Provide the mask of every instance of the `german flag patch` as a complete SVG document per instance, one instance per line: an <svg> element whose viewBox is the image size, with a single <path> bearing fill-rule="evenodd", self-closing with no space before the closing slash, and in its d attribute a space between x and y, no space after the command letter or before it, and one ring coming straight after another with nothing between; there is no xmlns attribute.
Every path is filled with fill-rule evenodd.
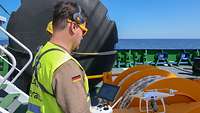
<svg viewBox="0 0 200 113"><path fill-rule="evenodd" d="M77 75L77 76L72 77L72 82L77 82L81 80L81 75Z"/></svg>

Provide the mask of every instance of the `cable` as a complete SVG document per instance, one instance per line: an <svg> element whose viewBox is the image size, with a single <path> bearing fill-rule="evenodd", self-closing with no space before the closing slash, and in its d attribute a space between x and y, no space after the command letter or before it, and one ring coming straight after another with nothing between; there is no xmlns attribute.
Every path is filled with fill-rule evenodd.
<svg viewBox="0 0 200 113"><path fill-rule="evenodd" d="M0 4L0 6L6 13L6 14L10 16L10 14L7 9L4 8L3 5Z"/></svg>
<svg viewBox="0 0 200 113"><path fill-rule="evenodd" d="M189 73L193 73L190 71L188 71L184 69L177 67L179 66L173 66L172 64L171 68L172 67L179 70Z"/></svg>
<svg viewBox="0 0 200 113"><path fill-rule="evenodd" d="M82 53L76 52L72 52L72 54L77 55L84 55L97 56L110 55L116 54L118 52L114 50L115 51L108 51L104 52L92 53Z"/></svg>
<svg viewBox="0 0 200 113"><path fill-rule="evenodd" d="M76 52L72 52L72 55L83 55L96 56L110 55L116 54L118 52L114 50L114 51L98 52L99 53L84 53ZM8 46L7 48L13 51L24 54L28 54L26 52L19 50L13 48Z"/></svg>
<svg viewBox="0 0 200 113"><path fill-rule="evenodd" d="M28 53L22 50L18 50L9 46L7 48L12 51L18 53L24 54L28 54Z"/></svg>

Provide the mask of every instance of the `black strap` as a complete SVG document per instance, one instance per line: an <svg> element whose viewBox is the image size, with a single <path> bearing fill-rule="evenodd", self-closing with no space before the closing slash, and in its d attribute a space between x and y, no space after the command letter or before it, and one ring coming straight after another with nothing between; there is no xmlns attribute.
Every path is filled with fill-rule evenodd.
<svg viewBox="0 0 200 113"><path fill-rule="evenodd" d="M33 75L35 76L36 80L39 85L39 86L41 89L41 90L50 95L54 97L55 97L55 95L50 93L39 81L38 78L38 72L37 74L38 69L37 69L40 59L47 53L53 51L58 51L65 52L63 50L56 48L52 48L50 49L49 49L45 51L40 55L38 55L35 59L35 63L33 67L34 69L34 74Z"/></svg>

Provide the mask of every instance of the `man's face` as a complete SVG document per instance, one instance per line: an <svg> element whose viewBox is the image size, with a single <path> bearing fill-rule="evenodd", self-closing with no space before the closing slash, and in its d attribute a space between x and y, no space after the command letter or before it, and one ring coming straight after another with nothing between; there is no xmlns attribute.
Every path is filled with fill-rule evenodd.
<svg viewBox="0 0 200 113"><path fill-rule="evenodd" d="M73 26L71 28L73 32L73 41L74 39L73 43L74 41L73 48L71 49L75 50L79 48L81 41L86 33L87 31L84 29L82 28L86 26L81 25L83 26L81 26L78 24L74 22L71 22L71 26Z"/></svg>
<svg viewBox="0 0 200 113"><path fill-rule="evenodd" d="M72 50L75 50L79 48L82 38L83 40L84 34L86 34L86 31L83 29L81 28L84 26L79 26L78 24L74 22L72 22L68 23L72 26L70 28L72 32L72 37L73 43Z"/></svg>
<svg viewBox="0 0 200 113"><path fill-rule="evenodd" d="M75 50L76 49L78 49L80 45L81 41L83 38L83 32L81 28L79 27L77 31L76 44Z"/></svg>

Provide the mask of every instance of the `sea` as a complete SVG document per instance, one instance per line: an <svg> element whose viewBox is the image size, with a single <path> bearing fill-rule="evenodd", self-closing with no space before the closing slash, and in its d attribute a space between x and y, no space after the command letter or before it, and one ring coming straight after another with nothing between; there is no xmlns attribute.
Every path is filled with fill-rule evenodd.
<svg viewBox="0 0 200 113"><path fill-rule="evenodd" d="M120 39L119 38L118 43L117 43L115 48L118 49L200 49L200 38L198 39Z"/></svg>

